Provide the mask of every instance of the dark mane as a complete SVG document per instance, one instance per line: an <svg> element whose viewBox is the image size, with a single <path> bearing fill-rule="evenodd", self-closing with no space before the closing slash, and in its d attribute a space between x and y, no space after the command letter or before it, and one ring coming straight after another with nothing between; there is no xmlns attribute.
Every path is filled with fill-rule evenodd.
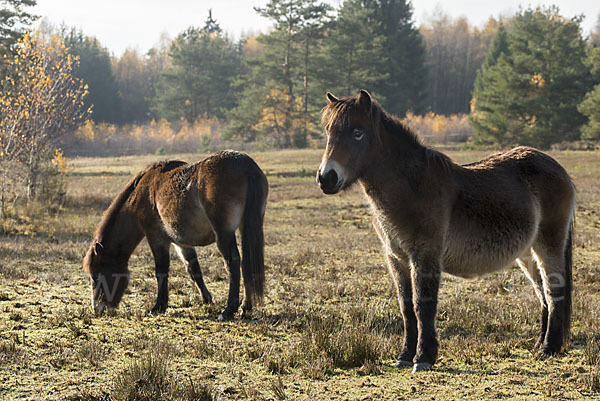
<svg viewBox="0 0 600 401"><path fill-rule="evenodd" d="M186 163L182 161L174 160L163 160L148 166L129 181L121 192L117 195L103 215L103 217L96 230L94 236L94 241L103 245L104 236L112 227L115 223L116 217L123 206L137 186L140 180L145 173L152 169L158 168L163 172L169 171Z"/></svg>
<svg viewBox="0 0 600 401"><path fill-rule="evenodd" d="M404 124L398 117L391 114L384 109L376 100L371 99L371 119L373 131L379 144L390 142L395 146L392 147L394 151L400 151L408 145L424 149L424 154L425 158L428 163L438 163L445 169L450 168L453 164L452 160L444 154L423 144L421 137ZM323 108L321 121L327 132L336 126L342 126L347 120L349 115L358 105L358 96L341 97L336 101L330 102ZM392 141L384 141L389 138Z"/></svg>

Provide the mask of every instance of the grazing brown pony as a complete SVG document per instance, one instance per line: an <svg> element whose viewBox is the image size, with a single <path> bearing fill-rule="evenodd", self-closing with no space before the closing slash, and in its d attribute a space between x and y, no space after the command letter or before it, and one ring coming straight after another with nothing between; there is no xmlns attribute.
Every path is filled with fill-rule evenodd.
<svg viewBox="0 0 600 401"><path fill-rule="evenodd" d="M164 312L168 304L168 275L170 260L170 244L174 246L201 294L204 303L212 303L212 297L205 285L194 247L208 245L216 241L219 250L224 257L229 274L229 291L227 305L219 319L231 319L239 307L240 265L241 261L245 295L242 307L244 313L250 312L254 304L262 300L264 289L264 255L263 220L268 192L267 177L249 156L235 151L222 151L194 164L173 160L159 162L149 166L133 178L113 201L97 228L91 245L83 261L84 269L91 275L92 289L92 304L96 314L102 314L106 308L116 308L129 282L128 259L142 239L146 237L154 257L158 291L156 303L152 309L152 313ZM235 234L237 228L241 229L242 261L238 250Z"/></svg>
<svg viewBox="0 0 600 401"><path fill-rule="evenodd" d="M384 111L364 90L359 95L339 99L329 93L322 119L327 135L327 144L316 179L325 194L334 194L357 182L361 185L372 209L374 226L383 245L390 273L394 281L404 321L404 342L396 367L413 366L413 371L429 370L437 359L438 349L435 320L441 271L461 277L473 277L505 268L516 260L533 285L542 306L541 329L539 343L541 356L550 356L568 347L570 325L572 278L572 228L575 204L575 188L567 172L551 157L535 149L520 147L490 156L482 161L462 166L454 163L444 154L423 146L419 139L396 118Z"/></svg>

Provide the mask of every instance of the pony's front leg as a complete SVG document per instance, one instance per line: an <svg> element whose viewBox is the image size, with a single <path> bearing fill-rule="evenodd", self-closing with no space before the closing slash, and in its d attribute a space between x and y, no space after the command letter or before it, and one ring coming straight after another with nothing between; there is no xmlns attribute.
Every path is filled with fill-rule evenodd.
<svg viewBox="0 0 600 401"><path fill-rule="evenodd" d="M413 372L416 372L431 369L437 358L439 345L438 342L435 323L437 310L437 303L441 272L439 257L432 255L421 255L411 258L411 265L413 296L413 301L418 327L418 338L416 352L414 359Z"/></svg>
<svg viewBox="0 0 600 401"><path fill-rule="evenodd" d="M155 274L157 282L157 297L156 302L151 311L152 314L158 314L166 311L168 304L168 280L170 261L170 256L169 252L170 248L170 242L166 242L161 240L154 240L148 237L148 241L155 260Z"/></svg>
<svg viewBox="0 0 600 401"><path fill-rule="evenodd" d="M240 266L241 260L234 233L227 233L217 234L217 244L218 248L225 259L229 275L229 290L227 304L226 308L219 317L218 320L222 321L232 319L239 307L240 270Z"/></svg>
<svg viewBox="0 0 600 401"><path fill-rule="evenodd" d="M404 337L402 350L399 356L395 368L408 367L413 365L413 359L416 353L417 339L417 320L414 312L413 301L412 302L413 295L410 270L407 260L398 257L392 254L387 254L387 258L388 268L393 279L403 319L404 327Z"/></svg>

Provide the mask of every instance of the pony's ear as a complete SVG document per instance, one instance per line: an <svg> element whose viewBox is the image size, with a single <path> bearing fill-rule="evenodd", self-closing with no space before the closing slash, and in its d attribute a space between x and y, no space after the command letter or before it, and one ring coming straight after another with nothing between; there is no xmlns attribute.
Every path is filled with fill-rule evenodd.
<svg viewBox="0 0 600 401"><path fill-rule="evenodd" d="M97 256L103 252L104 248L100 242L95 242L93 246L93 254Z"/></svg>
<svg viewBox="0 0 600 401"><path fill-rule="evenodd" d="M329 103L336 102L339 100L339 99L335 97L332 93L328 92L326 94L327 99Z"/></svg>
<svg viewBox="0 0 600 401"><path fill-rule="evenodd" d="M371 110L371 106L372 102L370 94L365 90L361 88L357 101L359 106L365 111L369 113Z"/></svg>

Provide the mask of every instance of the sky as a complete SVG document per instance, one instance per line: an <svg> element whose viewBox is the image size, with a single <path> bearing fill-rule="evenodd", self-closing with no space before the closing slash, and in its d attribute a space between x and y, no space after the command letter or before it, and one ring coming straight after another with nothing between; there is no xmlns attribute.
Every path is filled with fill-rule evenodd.
<svg viewBox="0 0 600 401"><path fill-rule="evenodd" d="M234 38L239 38L243 33L265 31L271 26L269 20L261 17L252 8L264 6L269 0L246 1L242 0L38 0L38 4L33 8L33 12L52 24L58 25L63 24L80 28L86 35L94 36L115 55L120 56L127 48L136 49L144 54L157 43L164 32L172 38L191 25L202 26L210 9L224 31ZM582 24L584 34L588 34L594 26L600 13L600 0L572 0L534 1L504 0L500 1L478 0L446 0L442 3L438 0L413 0L414 18L417 26L427 21L436 10L441 10L453 17L465 16L473 25L482 26L489 17L514 14L520 7L555 4L559 7L561 14L567 17L583 14L585 18ZM338 6L341 0L326 0L334 6Z"/></svg>

